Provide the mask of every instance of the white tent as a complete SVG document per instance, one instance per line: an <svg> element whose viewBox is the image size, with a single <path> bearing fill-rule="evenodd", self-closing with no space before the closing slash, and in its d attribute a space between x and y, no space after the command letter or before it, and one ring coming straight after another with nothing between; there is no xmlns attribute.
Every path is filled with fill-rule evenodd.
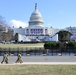
<svg viewBox="0 0 76 75"><path fill-rule="evenodd" d="M30 41L32 40L28 37L20 34L18 34L18 40L19 42L23 41L24 42Z"/></svg>
<svg viewBox="0 0 76 75"><path fill-rule="evenodd" d="M50 37L50 41L58 41L58 34L56 34Z"/></svg>
<svg viewBox="0 0 76 75"><path fill-rule="evenodd" d="M44 39L44 41L58 41L58 34L56 34L52 36L46 36Z"/></svg>

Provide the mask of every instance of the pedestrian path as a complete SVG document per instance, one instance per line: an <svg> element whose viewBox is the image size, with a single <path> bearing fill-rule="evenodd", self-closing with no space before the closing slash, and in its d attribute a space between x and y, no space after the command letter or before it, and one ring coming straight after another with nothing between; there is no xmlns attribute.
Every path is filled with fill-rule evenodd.
<svg viewBox="0 0 76 75"><path fill-rule="evenodd" d="M7 63L0 64L1 65L76 65L76 62L25 62L21 63L14 63L8 64L10 63L6 64Z"/></svg>

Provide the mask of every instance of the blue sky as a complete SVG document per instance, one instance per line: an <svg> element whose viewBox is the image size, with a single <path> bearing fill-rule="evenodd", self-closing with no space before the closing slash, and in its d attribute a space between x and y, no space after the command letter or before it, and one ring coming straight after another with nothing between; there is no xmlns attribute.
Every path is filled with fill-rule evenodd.
<svg viewBox="0 0 76 75"><path fill-rule="evenodd" d="M54 28L63 28L71 26L74 27L76 26L76 0L0 0L0 15L4 17L5 17L6 22L9 24L11 23L15 25L16 22L16 25L20 24L21 26L21 23L26 24L27 27L28 22L32 12L34 11L35 3L37 3L39 12L40 12L43 18L44 22L44 26L46 27L50 27L52 26Z"/></svg>

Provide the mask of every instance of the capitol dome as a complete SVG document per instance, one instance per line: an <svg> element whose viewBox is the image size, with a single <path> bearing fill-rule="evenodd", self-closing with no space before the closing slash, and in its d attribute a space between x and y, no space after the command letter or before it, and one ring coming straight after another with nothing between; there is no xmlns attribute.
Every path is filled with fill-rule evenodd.
<svg viewBox="0 0 76 75"><path fill-rule="evenodd" d="M30 18L29 25L30 26L36 25L37 26L38 25L39 27L39 25L42 26L43 26L43 20L41 15L37 8L37 4L35 4L35 9L33 13L32 13Z"/></svg>

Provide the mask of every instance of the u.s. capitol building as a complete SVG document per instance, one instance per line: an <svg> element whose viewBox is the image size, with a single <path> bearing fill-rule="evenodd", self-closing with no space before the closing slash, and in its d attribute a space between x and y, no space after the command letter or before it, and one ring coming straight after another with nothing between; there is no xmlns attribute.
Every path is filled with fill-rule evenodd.
<svg viewBox="0 0 76 75"><path fill-rule="evenodd" d="M57 35L55 36L56 33L60 30L58 29L57 29L50 27L44 27L44 22L40 12L39 12L37 8L37 4L35 4L35 8L33 13L32 13L30 18L28 27L24 28L20 27L21 28L14 28L14 36L17 32L18 34L18 41L48 41L52 40L54 41L58 41L58 36ZM54 35L55 37L54 36L54 40L53 37Z"/></svg>

